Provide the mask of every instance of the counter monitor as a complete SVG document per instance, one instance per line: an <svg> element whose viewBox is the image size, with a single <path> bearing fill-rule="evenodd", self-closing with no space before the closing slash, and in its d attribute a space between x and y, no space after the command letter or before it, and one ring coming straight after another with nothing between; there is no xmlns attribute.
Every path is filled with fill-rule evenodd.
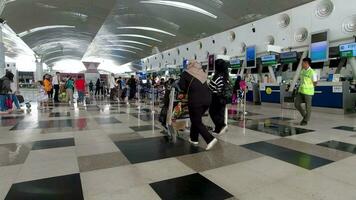
<svg viewBox="0 0 356 200"><path fill-rule="evenodd" d="M274 55L266 55L261 57L261 61L263 66L269 66L276 65L277 63L277 59L276 55L272 54Z"/></svg>
<svg viewBox="0 0 356 200"><path fill-rule="evenodd" d="M239 59L238 59L234 58L236 59L231 59L230 62L230 68L233 69L240 69L242 66L242 61Z"/></svg>
<svg viewBox="0 0 356 200"><path fill-rule="evenodd" d="M284 64L288 64L297 62L298 60L298 56L296 51L292 51L294 52L289 52L281 53L279 57L280 59L280 63Z"/></svg>
<svg viewBox="0 0 356 200"><path fill-rule="evenodd" d="M344 44L339 46L340 53L340 57L345 58L356 57L356 42L354 43Z"/></svg>

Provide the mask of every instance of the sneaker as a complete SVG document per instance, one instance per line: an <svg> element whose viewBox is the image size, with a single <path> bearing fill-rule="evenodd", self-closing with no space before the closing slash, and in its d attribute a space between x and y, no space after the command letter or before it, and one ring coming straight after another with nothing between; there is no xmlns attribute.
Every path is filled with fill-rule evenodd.
<svg viewBox="0 0 356 200"><path fill-rule="evenodd" d="M199 143L200 142L195 142L190 139L189 138L189 142L193 145L198 145Z"/></svg>
<svg viewBox="0 0 356 200"><path fill-rule="evenodd" d="M220 135L226 132L228 127L226 124L220 131L220 132L217 133Z"/></svg>
<svg viewBox="0 0 356 200"><path fill-rule="evenodd" d="M218 140L215 138L207 145L206 149L207 151L210 150L217 144Z"/></svg>
<svg viewBox="0 0 356 200"><path fill-rule="evenodd" d="M302 120L300 123L301 126L305 126L309 123L306 121Z"/></svg>

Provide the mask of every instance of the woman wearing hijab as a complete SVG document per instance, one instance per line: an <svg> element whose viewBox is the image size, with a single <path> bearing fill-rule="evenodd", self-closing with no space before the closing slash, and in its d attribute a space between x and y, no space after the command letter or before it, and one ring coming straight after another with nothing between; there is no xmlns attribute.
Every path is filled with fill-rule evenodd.
<svg viewBox="0 0 356 200"><path fill-rule="evenodd" d="M203 124L202 119L203 114L207 111L210 105L211 101L211 94L209 88L207 84L207 73L203 70L201 65L197 61L193 60L194 61L190 61L187 70L181 76L181 78L178 84L180 89L185 92L188 96L188 104L189 114L191 122L190 137L189 142L194 145L198 145L198 139L200 134L206 142L207 146L206 150L210 150L218 141L209 132L205 125Z"/></svg>
<svg viewBox="0 0 356 200"><path fill-rule="evenodd" d="M225 90L229 83L229 74L228 70L229 66L229 63L221 59L219 59L215 61L215 73L212 79L209 83L209 87L212 93L212 102L209 109L209 113L212 120L215 126L213 133L217 134L221 134L225 132L227 129L227 125L225 122L225 112L227 101L225 94Z"/></svg>

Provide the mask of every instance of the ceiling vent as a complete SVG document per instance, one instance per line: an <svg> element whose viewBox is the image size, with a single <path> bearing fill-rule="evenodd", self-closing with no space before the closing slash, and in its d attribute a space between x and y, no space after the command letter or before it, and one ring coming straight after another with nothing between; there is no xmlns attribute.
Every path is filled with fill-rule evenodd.
<svg viewBox="0 0 356 200"><path fill-rule="evenodd" d="M304 42L308 37L308 30L305 28L301 28L297 30L294 35L294 40L297 42Z"/></svg>
<svg viewBox="0 0 356 200"><path fill-rule="evenodd" d="M333 12L334 8L334 4L329 0L320 0L317 5L315 11L315 13L316 17L321 18L325 18L327 17Z"/></svg>
<svg viewBox="0 0 356 200"><path fill-rule="evenodd" d="M275 44L275 40L273 36L271 35L270 35L266 37L266 44L269 45L274 45Z"/></svg>
<svg viewBox="0 0 356 200"><path fill-rule="evenodd" d="M288 14L282 14L279 16L278 23L279 27L284 28L288 27L290 23L290 18Z"/></svg>
<svg viewBox="0 0 356 200"><path fill-rule="evenodd" d="M356 15L353 15L348 17L343 21L342 26L342 28L343 32L348 33L352 33L356 32Z"/></svg>
<svg viewBox="0 0 356 200"><path fill-rule="evenodd" d="M240 51L241 53L245 53L246 49L246 45L243 41L240 45Z"/></svg>

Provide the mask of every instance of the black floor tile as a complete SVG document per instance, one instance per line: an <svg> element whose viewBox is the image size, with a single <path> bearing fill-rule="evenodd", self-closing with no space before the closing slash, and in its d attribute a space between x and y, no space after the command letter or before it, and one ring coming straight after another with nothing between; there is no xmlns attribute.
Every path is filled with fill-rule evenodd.
<svg viewBox="0 0 356 200"><path fill-rule="evenodd" d="M256 142L258 143L254 143L243 145L241 146L246 148L257 152L277 159L293 164L306 169L310 170L329 164L333 162L333 161L312 155L297 151L279 146L275 145L265 142Z"/></svg>
<svg viewBox="0 0 356 200"><path fill-rule="evenodd" d="M238 127L244 128L273 135L284 137L295 135L303 134L306 133L315 131L313 130L312 130L284 125L273 123L273 121L263 120L262 121L256 120L246 120L246 125L239 123L231 123L231 125L240 126Z"/></svg>
<svg viewBox="0 0 356 200"><path fill-rule="evenodd" d="M336 127L332 128L335 129L347 131L356 132L356 127L342 126L338 126L340 127Z"/></svg>
<svg viewBox="0 0 356 200"><path fill-rule="evenodd" d="M28 121L24 122L20 122L10 129L11 130L17 130L36 129L55 129L70 128L74 128L83 129L87 127L87 119L85 118L81 118L79 119L64 119L58 120L38 121L30 122Z"/></svg>
<svg viewBox="0 0 356 200"><path fill-rule="evenodd" d="M295 120L293 118L283 117L272 117L268 118L264 118L260 120L266 120L281 121L288 121Z"/></svg>
<svg viewBox="0 0 356 200"><path fill-rule="evenodd" d="M25 182L13 184L5 199L6 200L84 200L83 195L80 177L79 173L70 175L63 176L44 179Z"/></svg>
<svg viewBox="0 0 356 200"><path fill-rule="evenodd" d="M154 129L157 130L160 128L150 125L143 125L141 126L134 126L128 127L132 129L136 132L145 131L149 131Z"/></svg>
<svg viewBox="0 0 356 200"><path fill-rule="evenodd" d="M51 118L56 117L70 117L70 112L53 112L49 114L50 119Z"/></svg>
<svg viewBox="0 0 356 200"><path fill-rule="evenodd" d="M234 196L223 189L206 178L199 174L193 174L191 175L185 176L163 181L149 184L155 192L159 195L162 200L221 200L228 199Z"/></svg>
<svg viewBox="0 0 356 200"><path fill-rule="evenodd" d="M44 149L55 148L64 147L75 146L74 138L65 138L67 139L62 139L48 140L38 141L34 142L33 147L32 145L32 150L37 150Z"/></svg>
<svg viewBox="0 0 356 200"><path fill-rule="evenodd" d="M17 124L19 122L24 119L24 116L1 116L0 119L0 126L13 126Z"/></svg>
<svg viewBox="0 0 356 200"><path fill-rule="evenodd" d="M199 147L193 146L187 142L181 139L177 139L175 143L171 142L167 137L153 137L155 138L136 139L138 140L121 141L115 142L116 145L120 150L127 158L131 163L138 163L156 160L173 157L190 154L198 153L204 150Z"/></svg>
<svg viewBox="0 0 356 200"><path fill-rule="evenodd" d="M152 115L151 113L137 114L139 113L135 113L131 114L131 115L143 121L147 121L158 120L159 114L156 114Z"/></svg>
<svg viewBox="0 0 356 200"><path fill-rule="evenodd" d="M99 124L111 124L120 123L122 122L113 117L98 117L94 119L96 120L95 121Z"/></svg>
<svg viewBox="0 0 356 200"><path fill-rule="evenodd" d="M356 145L342 142L332 140L323 143L317 144L320 146L328 147L329 148L336 149L342 151L351 153L356 154Z"/></svg>
<svg viewBox="0 0 356 200"><path fill-rule="evenodd" d="M21 122L17 124L11 129L9 130L21 130L35 128L43 129L54 128L58 128L73 127L73 120L71 119L66 119L62 120L50 120L46 121L28 122Z"/></svg>

